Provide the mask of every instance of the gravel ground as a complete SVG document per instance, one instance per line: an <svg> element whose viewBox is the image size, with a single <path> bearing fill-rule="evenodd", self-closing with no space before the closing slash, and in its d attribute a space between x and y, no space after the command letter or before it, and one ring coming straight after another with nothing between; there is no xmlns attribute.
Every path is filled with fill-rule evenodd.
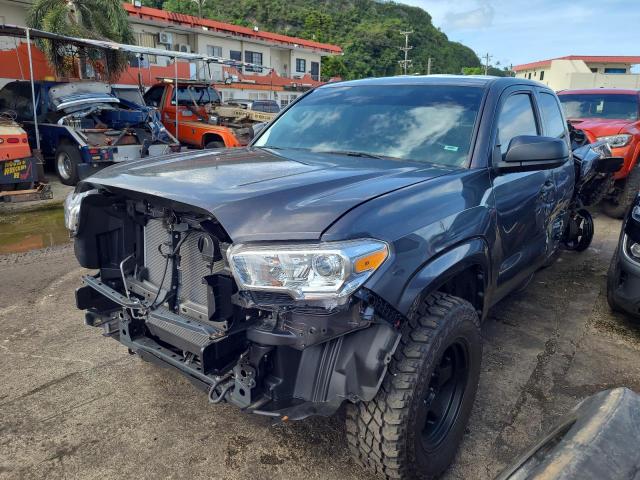
<svg viewBox="0 0 640 480"><path fill-rule="evenodd" d="M98 330L83 326L82 313L74 308L73 294L83 270L77 266L70 245L0 258L0 428L0 478L140 478L291 479L359 479L372 478L351 461L347 452L342 413L330 418L313 418L302 422L272 425L269 419L243 414L229 405L209 406L205 396L176 374L141 361L116 342L102 338ZM464 442L446 478L491 478L578 401L603 389L626 386L640 392L640 326L623 316L610 314L605 298L606 270L618 237L620 223L601 216L597 218L594 246L582 254L563 253L556 264L538 273L527 289L499 303L483 326L484 353L479 392Z"/></svg>

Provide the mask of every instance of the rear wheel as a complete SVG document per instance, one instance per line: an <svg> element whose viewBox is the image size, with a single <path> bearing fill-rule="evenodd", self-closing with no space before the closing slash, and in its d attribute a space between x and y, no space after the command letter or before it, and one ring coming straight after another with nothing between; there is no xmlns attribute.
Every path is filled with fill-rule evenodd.
<svg viewBox="0 0 640 480"><path fill-rule="evenodd" d="M360 464L389 479L410 478L428 479L440 475L453 460L465 429L475 396L480 372L481 352L481 341L478 315L471 304L457 297L436 292L425 299L412 319L403 326L402 339L389 366L389 370L377 395L372 401L347 405L347 438L354 457Z"/></svg>
<svg viewBox="0 0 640 480"><path fill-rule="evenodd" d="M603 211L609 216L613 218L622 219L640 189L640 166L635 166L630 172L626 179L623 180L624 184L615 199L605 200L603 203Z"/></svg>
<svg viewBox="0 0 640 480"><path fill-rule="evenodd" d="M65 143L59 145L56 151L55 158L55 168L60 180L63 184L72 186L78 183L79 179L78 172L78 166L81 161L80 151L76 147Z"/></svg>
<svg viewBox="0 0 640 480"><path fill-rule="evenodd" d="M569 238L565 239L564 246L567 250L571 250L581 252L587 249L592 242L594 234L594 223L591 214L585 209L581 209L576 212L572 213L570 221L572 222L568 231Z"/></svg>

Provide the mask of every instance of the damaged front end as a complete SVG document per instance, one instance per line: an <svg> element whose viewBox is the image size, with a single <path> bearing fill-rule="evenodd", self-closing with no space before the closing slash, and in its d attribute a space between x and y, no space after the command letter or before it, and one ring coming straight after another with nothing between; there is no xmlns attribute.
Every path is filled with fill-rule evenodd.
<svg viewBox="0 0 640 480"><path fill-rule="evenodd" d="M68 129L79 144L85 162L106 164L165 154L180 150L179 143L164 127L156 109L139 104L117 96L109 85L98 82L58 83L49 90L50 110L47 116L47 121Z"/></svg>
<svg viewBox="0 0 640 480"><path fill-rule="evenodd" d="M316 414L329 415L344 401L369 401L375 396L400 337L397 327L401 314L389 315L390 309L377 308L383 301L361 286L390 253L385 243L369 239L330 243L283 245L248 244L234 245L222 226L207 212L158 198L152 203L131 193L124 194L115 190L86 190L71 197L66 206L66 222L75 237L76 256L83 267L100 270L94 275L86 276L76 294L77 307L86 311L86 324L104 328L104 334L114 338L145 359L180 371L198 386L206 390L212 403L225 401L255 413L297 419Z"/></svg>

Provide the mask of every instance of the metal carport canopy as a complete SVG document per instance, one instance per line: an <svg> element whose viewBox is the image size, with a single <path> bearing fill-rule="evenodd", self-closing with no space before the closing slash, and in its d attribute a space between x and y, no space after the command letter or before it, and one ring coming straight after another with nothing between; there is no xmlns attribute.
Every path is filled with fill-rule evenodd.
<svg viewBox="0 0 640 480"><path fill-rule="evenodd" d="M224 65L244 67L246 66L263 69L272 69L261 65L212 56L153 48L143 47L104 40L90 39L67 36L28 27L6 24L0 24L0 36L9 36L23 38L27 40L28 55L34 117L34 124L36 140L36 147L40 155L40 142L37 116L31 47L31 39L44 39L58 41L77 46L131 53L170 57L174 59L176 86L178 83L177 59L192 61L202 61L208 63L215 63ZM178 140L178 115L175 117L175 135Z"/></svg>

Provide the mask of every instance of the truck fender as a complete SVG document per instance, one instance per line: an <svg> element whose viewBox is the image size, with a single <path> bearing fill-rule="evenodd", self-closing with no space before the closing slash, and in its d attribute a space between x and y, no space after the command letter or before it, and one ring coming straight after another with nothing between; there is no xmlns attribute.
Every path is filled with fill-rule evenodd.
<svg viewBox="0 0 640 480"><path fill-rule="evenodd" d="M412 308L417 300L437 290L450 279L471 267L479 266L483 274L483 291L481 295L485 294L490 272L490 257L488 245L483 238L473 238L449 248L430 260L417 271L407 283L400 297L397 310L407 317L410 313ZM482 302L481 310L483 315L488 307L487 302Z"/></svg>

